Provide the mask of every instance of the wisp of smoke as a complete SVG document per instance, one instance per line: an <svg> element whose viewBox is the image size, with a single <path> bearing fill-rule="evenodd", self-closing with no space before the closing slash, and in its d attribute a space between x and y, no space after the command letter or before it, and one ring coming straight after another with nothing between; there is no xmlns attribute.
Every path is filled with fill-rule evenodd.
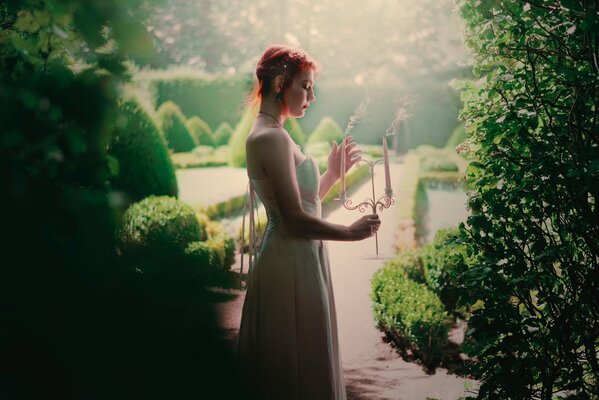
<svg viewBox="0 0 599 400"><path fill-rule="evenodd" d="M357 108L354 111L350 117L347 125L345 131L344 136L347 136L351 130L365 118L367 111L367 107L371 99L367 98L361 102Z"/></svg>

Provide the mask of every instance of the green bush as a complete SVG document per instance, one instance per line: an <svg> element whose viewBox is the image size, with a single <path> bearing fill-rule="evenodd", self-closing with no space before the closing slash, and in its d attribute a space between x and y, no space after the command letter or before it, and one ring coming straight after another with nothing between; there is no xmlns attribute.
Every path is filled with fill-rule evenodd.
<svg viewBox="0 0 599 400"><path fill-rule="evenodd" d="M293 141L297 144L303 149L304 145L305 145L306 139L305 135L296 118L288 118L285 122L284 127L289 134Z"/></svg>
<svg viewBox="0 0 599 400"><path fill-rule="evenodd" d="M343 137L343 133L341 129L337 123L332 118L328 117L323 117L315 129L309 137L308 136L307 144L310 144L320 142L325 142L330 144L335 140L339 145Z"/></svg>
<svg viewBox="0 0 599 400"><path fill-rule="evenodd" d="M205 241L201 241L191 242L183 252L187 258L188 262L196 268L200 268L209 269L215 271L228 271L235 259L235 243L234 239L226 235L212 238Z"/></svg>
<svg viewBox="0 0 599 400"><path fill-rule="evenodd" d="M244 111L239 121L236 126L231 138L229 145L230 150L229 157L229 165L236 167L246 167L246 148L245 148L247 136L248 136L255 119L256 114L258 110L256 106L247 106Z"/></svg>
<svg viewBox="0 0 599 400"><path fill-rule="evenodd" d="M114 187L128 193L135 202L152 195L178 196L178 187L174 167L169 157L167 146L158 128L144 109L134 97L120 100L119 108L121 115L112 129L107 149L109 154L117 159L119 167L119 174L112 182Z"/></svg>
<svg viewBox="0 0 599 400"><path fill-rule="evenodd" d="M213 139L214 137L214 142L215 146L224 146L228 145L230 139L233 133L233 129L229 123L223 121L214 132Z"/></svg>
<svg viewBox="0 0 599 400"><path fill-rule="evenodd" d="M389 264L390 268L396 268L404 271L410 279L419 283L426 283L424 272L423 261L419 251L412 249L408 249L399 252L396 258L390 261Z"/></svg>
<svg viewBox="0 0 599 400"><path fill-rule="evenodd" d="M170 149L171 149L175 152L184 152L192 150L195 147L199 145L195 137L189 131L185 124L186 119L185 117L176 104L171 101L167 101L160 106L157 112L161 128Z"/></svg>
<svg viewBox="0 0 599 400"><path fill-rule="evenodd" d="M214 136L211 129L206 122L199 117L193 116L187 120L185 124L188 130L196 140L194 141L200 144L198 145L204 146L208 146L215 147Z"/></svg>
<svg viewBox="0 0 599 400"><path fill-rule="evenodd" d="M198 115L211 126L217 126L221 123L225 122L232 125L236 123L237 115L236 113L246 97L252 82L250 77L242 74L228 75L209 75L195 71L176 70L172 68L167 70L142 72L136 79L145 81L155 88L158 104L170 100L178 104L185 115Z"/></svg>
<svg viewBox="0 0 599 400"><path fill-rule="evenodd" d="M427 145L421 145L415 150L421 159L421 170L424 172L434 172L445 171L458 172L458 166L453 158L452 149L441 149Z"/></svg>
<svg viewBox="0 0 599 400"><path fill-rule="evenodd" d="M450 320L440 299L429 289L424 285L411 280L403 269L389 264L374 273L371 283L372 287L371 297L373 301L373 312L376 323L395 341L400 350L410 350L416 358L420 359L425 367L433 370L441 361L448 342L448 331Z"/></svg>
<svg viewBox="0 0 599 400"><path fill-rule="evenodd" d="M143 272L160 272L164 268L172 268L172 265L165 265L164 261L171 257L181 255L191 242L202 240L206 235L206 227L201 225L192 208L174 198L166 196L151 196L130 206L125 213L120 234L121 250L126 259L135 263L139 263L139 269Z"/></svg>
<svg viewBox="0 0 599 400"><path fill-rule="evenodd" d="M456 307L459 296L459 289L457 285L455 276L459 270L465 263L465 247L461 242L459 231L456 227L449 229L442 229L437 232L432 243L422 247L421 254L425 274L424 274L428 287L438 295L448 311L453 313L457 312Z"/></svg>
<svg viewBox="0 0 599 400"><path fill-rule="evenodd" d="M466 170L466 178L470 186L468 205L471 213L466 223L460 224L460 233L467 247L468 261L459 275L461 293L460 300L465 305L481 302L485 306L471 313L465 338L473 343L466 353L478 361L468 365L470 373L481 380L478 399L599 399L598 323L599 309L599 207L599 154L597 120L597 48L590 41L596 41L598 24L597 3L584 1L532 2L525 4L512 0L475 3L459 0L458 6L465 23L467 41L473 52L475 80L461 83L464 108L461 113L468 136L464 146L471 162Z"/></svg>
<svg viewBox="0 0 599 400"><path fill-rule="evenodd" d="M305 154L313 156L315 158L328 158L328 155L331 149L331 143L325 142L314 142L312 143L308 143L305 148Z"/></svg>

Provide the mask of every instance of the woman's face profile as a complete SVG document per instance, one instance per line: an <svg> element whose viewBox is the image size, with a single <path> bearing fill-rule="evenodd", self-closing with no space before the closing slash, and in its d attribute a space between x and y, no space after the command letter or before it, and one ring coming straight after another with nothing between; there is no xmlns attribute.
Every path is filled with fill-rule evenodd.
<svg viewBox="0 0 599 400"><path fill-rule="evenodd" d="M284 96L285 103L288 109L289 116L296 118L300 118L304 116L307 109L311 103L315 100L314 91L314 73L312 69L298 72L293 79L292 83L285 93Z"/></svg>

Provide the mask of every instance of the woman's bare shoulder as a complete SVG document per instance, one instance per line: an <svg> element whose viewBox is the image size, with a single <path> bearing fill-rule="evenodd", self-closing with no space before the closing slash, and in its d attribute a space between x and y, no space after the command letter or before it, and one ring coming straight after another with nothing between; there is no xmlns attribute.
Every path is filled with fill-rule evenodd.
<svg viewBox="0 0 599 400"><path fill-rule="evenodd" d="M269 127L269 128L251 131L247 138L246 143L248 147L259 146L277 146L275 147L290 145L289 140L289 136L283 128L279 128Z"/></svg>

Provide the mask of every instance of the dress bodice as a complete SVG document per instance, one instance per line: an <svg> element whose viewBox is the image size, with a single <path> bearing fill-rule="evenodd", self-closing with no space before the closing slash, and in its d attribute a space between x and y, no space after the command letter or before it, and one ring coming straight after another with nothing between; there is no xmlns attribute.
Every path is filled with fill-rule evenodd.
<svg viewBox="0 0 599 400"><path fill-rule="evenodd" d="M312 156L308 156L296 166L296 177L300 192L302 208L307 212L316 216L321 217L321 206L318 194L320 186L320 176L318 167L316 162ZM279 225L281 205L278 204L273 192L272 183L268 178L257 179L249 177L251 185L265 207L271 228Z"/></svg>

